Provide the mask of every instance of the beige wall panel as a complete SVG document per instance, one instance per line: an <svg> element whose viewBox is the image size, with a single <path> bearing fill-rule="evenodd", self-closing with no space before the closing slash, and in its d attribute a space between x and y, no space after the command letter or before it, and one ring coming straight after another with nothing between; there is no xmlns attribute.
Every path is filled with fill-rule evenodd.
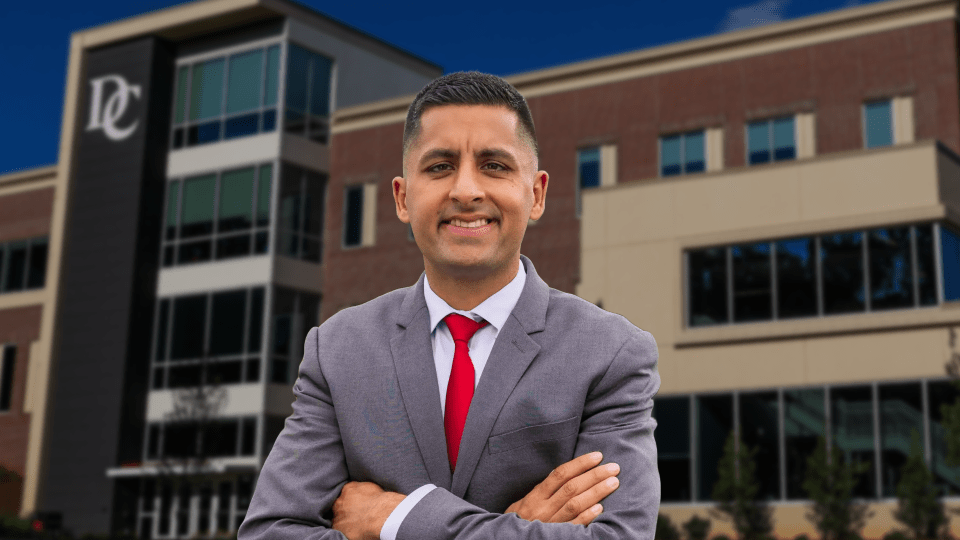
<svg viewBox="0 0 960 540"><path fill-rule="evenodd" d="M581 247L582 251L605 247L609 241L606 235L607 202L613 197L606 196L607 191L596 190L584 190L582 194L583 212L584 217L581 221ZM589 220L585 216L590 216Z"/></svg>
<svg viewBox="0 0 960 540"><path fill-rule="evenodd" d="M770 167L761 170L676 183L675 207L676 221L675 235L680 236L696 235L784 224L799 221L802 207L798 206L799 194L797 167Z"/></svg>
<svg viewBox="0 0 960 540"><path fill-rule="evenodd" d="M960 213L960 163L952 157L944 153L938 153L937 158L937 168L940 180L939 185L941 201L951 210L956 213Z"/></svg>
<svg viewBox="0 0 960 540"><path fill-rule="evenodd" d="M586 253L581 259L581 265L580 270L581 282L577 285L576 292L577 296L593 303L600 301L604 303L604 308L609 309L606 291L606 277L607 267L605 250L595 250L595 252Z"/></svg>
<svg viewBox="0 0 960 540"><path fill-rule="evenodd" d="M661 347L661 356L663 364L675 364L671 367L676 373L676 379L662 382L661 393L684 393L708 391L713 392L741 389L761 389L804 384L805 372L804 354L805 348L802 341L781 341L731 345L711 347L696 347L677 349Z"/></svg>
<svg viewBox="0 0 960 540"><path fill-rule="evenodd" d="M800 534L806 534L811 538L818 538L819 534L806 516L810 509L808 504L800 502L788 502L773 505L774 536L781 539L791 539ZM661 507L660 512L670 517L673 523L679 527L696 514L711 521L710 537L721 534L726 534L732 538L736 537L731 524L717 519L710 511L714 505L700 504L679 505L675 504L667 504ZM902 529L903 525L892 517L896 506L896 502L870 503L869 508L873 515L867 521L861 536L866 539L878 539L895 529ZM959 520L953 519L951 523L951 533L956 536L960 530ZM955 500L944 503L948 510L960 507L960 502Z"/></svg>
<svg viewBox="0 0 960 540"><path fill-rule="evenodd" d="M826 219L903 209L938 203L934 148L931 144L890 151L864 152L859 156L843 159L816 160L797 167L801 178L800 202L804 220Z"/></svg>
<svg viewBox="0 0 960 540"><path fill-rule="evenodd" d="M817 384L829 382L834 383L945 376L944 365L950 355L947 348L948 332L945 328L882 332L807 339L808 382Z"/></svg>
<svg viewBox="0 0 960 540"><path fill-rule="evenodd" d="M600 245L613 246L637 243L672 237L677 224L675 218L675 183L652 183L644 185L643 189L622 190L611 192L607 200L604 217L606 237Z"/></svg>
<svg viewBox="0 0 960 540"><path fill-rule="evenodd" d="M680 302L679 260L674 242L662 242L610 249L606 259L608 273L605 277L604 308L609 311L623 315L635 325L653 334L659 344L673 343L675 320L679 315L675 308Z"/></svg>

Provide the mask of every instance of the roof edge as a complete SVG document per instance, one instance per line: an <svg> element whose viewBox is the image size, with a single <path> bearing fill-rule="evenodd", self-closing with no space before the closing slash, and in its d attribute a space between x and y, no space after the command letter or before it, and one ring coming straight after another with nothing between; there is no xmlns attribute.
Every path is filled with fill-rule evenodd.
<svg viewBox="0 0 960 540"><path fill-rule="evenodd" d="M53 164L20 170L8 173L0 174L0 187L15 184L36 181L48 180L57 176L59 168L57 164Z"/></svg>

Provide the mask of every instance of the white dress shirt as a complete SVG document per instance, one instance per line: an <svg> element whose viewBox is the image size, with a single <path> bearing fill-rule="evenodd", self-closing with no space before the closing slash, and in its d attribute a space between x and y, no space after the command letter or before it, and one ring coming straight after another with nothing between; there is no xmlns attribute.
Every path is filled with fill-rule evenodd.
<svg viewBox="0 0 960 540"><path fill-rule="evenodd" d="M506 322L519 299L524 286L526 274L522 262L519 262L519 269L512 281L470 311L455 310L451 307L432 290L425 274L424 279L424 294L430 317L431 340L440 394L441 410L445 411L446 392L452 367L455 345L451 334L446 324L440 324L449 313L457 313L471 318L476 321L483 320L490 323L476 331L468 344L470 357L474 366L475 374L475 389L479 381L499 331ZM387 519L380 533L381 540L395 540L402 521L418 502L437 486L428 484L419 488L406 497L395 509Z"/></svg>

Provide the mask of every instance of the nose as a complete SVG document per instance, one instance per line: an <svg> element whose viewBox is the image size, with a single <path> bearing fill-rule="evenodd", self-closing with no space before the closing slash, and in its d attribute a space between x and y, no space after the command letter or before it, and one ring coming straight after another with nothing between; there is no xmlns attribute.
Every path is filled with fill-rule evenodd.
<svg viewBox="0 0 960 540"><path fill-rule="evenodd" d="M483 201L484 195L481 185L478 171L473 167L461 167L456 174L449 195L451 199L462 205L467 205L473 202Z"/></svg>

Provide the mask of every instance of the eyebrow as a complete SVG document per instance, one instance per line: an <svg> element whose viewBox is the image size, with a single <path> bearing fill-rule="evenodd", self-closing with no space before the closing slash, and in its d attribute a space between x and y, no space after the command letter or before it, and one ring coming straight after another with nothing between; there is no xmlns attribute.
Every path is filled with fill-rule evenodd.
<svg viewBox="0 0 960 540"><path fill-rule="evenodd" d="M425 153L420 160L420 164L436 159L458 159L460 156L460 152L446 148L436 148ZM475 154L478 159L487 159L491 158L509 161L517 161L513 154L505 150L498 148L485 148L478 151Z"/></svg>

